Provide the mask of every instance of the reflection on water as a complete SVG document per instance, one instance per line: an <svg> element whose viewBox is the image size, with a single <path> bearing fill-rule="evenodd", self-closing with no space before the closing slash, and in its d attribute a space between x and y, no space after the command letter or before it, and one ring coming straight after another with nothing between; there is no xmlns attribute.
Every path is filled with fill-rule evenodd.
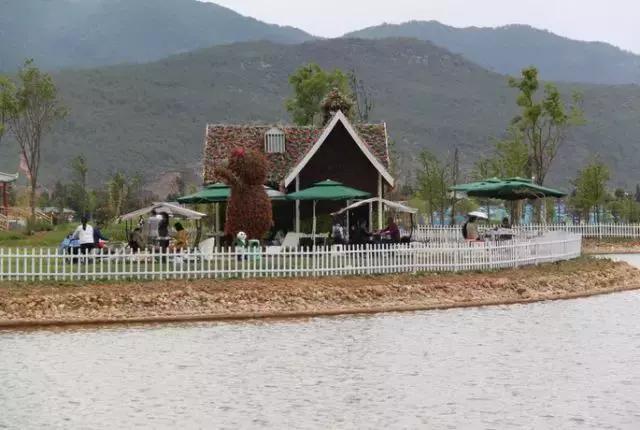
<svg viewBox="0 0 640 430"><path fill-rule="evenodd" d="M486 428L639 429L640 421L640 293L632 292L579 300L487 308L239 324L221 323L50 331L0 332L0 428L22 429L41 428L268 428Z"/></svg>

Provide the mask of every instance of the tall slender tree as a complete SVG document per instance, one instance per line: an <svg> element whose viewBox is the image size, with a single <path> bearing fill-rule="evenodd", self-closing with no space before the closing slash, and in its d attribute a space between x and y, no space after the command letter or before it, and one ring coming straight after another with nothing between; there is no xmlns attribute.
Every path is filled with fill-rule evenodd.
<svg viewBox="0 0 640 430"><path fill-rule="evenodd" d="M568 132L572 126L584 123L583 113L581 108L582 98L578 92L573 94L571 103L567 104L563 101L559 91L555 85L549 83L544 86L544 92L541 97L538 93L540 86L538 78L538 70L533 66L522 71L521 78L509 78L509 86L520 91L516 101L521 111L512 121L513 125L521 132L525 143L528 147L530 167L536 183L542 185L559 150L566 140Z"/></svg>
<svg viewBox="0 0 640 430"><path fill-rule="evenodd" d="M371 112L375 105L374 97L370 89L365 84L363 80L356 74L355 70L351 70L348 75L350 87L356 111L358 121L364 123L368 122Z"/></svg>
<svg viewBox="0 0 640 430"><path fill-rule="evenodd" d="M71 160L70 166L72 173L72 180L70 188L70 193L74 203L75 208L81 216L88 217L92 211L90 203L90 193L88 187L88 176L89 168L85 156L81 154Z"/></svg>
<svg viewBox="0 0 640 430"><path fill-rule="evenodd" d="M449 172L447 166L443 163L433 154L427 151L423 151L420 155L420 169L418 173L418 192L421 198L424 199L429 216L430 221L433 225L434 221L433 212L438 212L441 222L444 222L446 212L449 202L448 195L448 191L450 184Z"/></svg>
<svg viewBox="0 0 640 430"><path fill-rule="evenodd" d="M460 173L459 164L459 152L457 146L454 151L451 163L450 181L452 186L458 185ZM454 191L451 195L451 209L450 224L455 226L456 206L458 199Z"/></svg>
<svg viewBox="0 0 640 430"><path fill-rule="evenodd" d="M32 60L27 60L18 74L18 85L14 92L7 98L8 108L7 122L11 131L19 145L22 159L27 170L30 189L30 204L32 218L35 218L36 196L41 159L42 146L44 137L56 120L63 118L66 113L59 100L57 90L52 78L49 74L41 72L34 64Z"/></svg>

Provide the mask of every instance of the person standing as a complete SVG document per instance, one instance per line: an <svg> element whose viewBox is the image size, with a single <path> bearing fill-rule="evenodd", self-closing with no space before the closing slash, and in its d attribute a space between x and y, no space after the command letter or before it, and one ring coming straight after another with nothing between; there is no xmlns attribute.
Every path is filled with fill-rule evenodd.
<svg viewBox="0 0 640 430"><path fill-rule="evenodd" d="M462 233L465 240L471 241L475 241L479 240L479 235L477 223L477 217L470 215L467 220L462 227Z"/></svg>
<svg viewBox="0 0 640 430"><path fill-rule="evenodd" d="M98 224L93 230L94 243L95 247L102 248L104 247L104 242L108 241L109 239L103 235Z"/></svg>
<svg viewBox="0 0 640 430"><path fill-rule="evenodd" d="M138 253L141 248L143 243L142 230L140 227L136 227L133 231L130 236L128 245L131 249L133 253Z"/></svg>
<svg viewBox="0 0 640 430"><path fill-rule="evenodd" d="M162 216L158 214L154 208L150 213L146 226L147 232L148 243L152 245L156 245L159 237L159 225L162 220Z"/></svg>
<svg viewBox="0 0 640 430"><path fill-rule="evenodd" d="M160 221L158 225L157 233L158 237L158 243L163 253L167 253L166 252L169 246L170 241L169 228L169 216L166 212L160 213Z"/></svg>
<svg viewBox="0 0 640 430"><path fill-rule="evenodd" d="M83 254L87 254L95 248L94 231L93 227L89 225L86 217L83 217L81 221L81 225L78 226L73 234L73 238L78 240L80 248L80 252Z"/></svg>

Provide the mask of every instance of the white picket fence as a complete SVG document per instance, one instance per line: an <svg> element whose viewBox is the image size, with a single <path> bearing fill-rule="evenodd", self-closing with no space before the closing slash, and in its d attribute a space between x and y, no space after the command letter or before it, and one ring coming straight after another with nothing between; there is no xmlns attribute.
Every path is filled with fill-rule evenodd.
<svg viewBox="0 0 640 430"><path fill-rule="evenodd" d="M513 229L517 236L521 238L526 238L542 234L546 232L564 232L578 234L585 238L640 238L640 224L583 224L575 225L553 224L545 224L543 225L533 224L531 225L524 225L514 226ZM463 240L461 226L441 226L419 225L414 228L412 239L422 241L435 241L439 242L458 241ZM481 233L491 228L479 226Z"/></svg>
<svg viewBox="0 0 640 430"><path fill-rule="evenodd" d="M640 224L580 224L574 225L550 224L548 225L526 225L517 227L523 231L558 231L579 234L584 238L640 238Z"/></svg>
<svg viewBox="0 0 640 430"><path fill-rule="evenodd" d="M153 251L137 253L126 250L103 254L71 255L50 249L0 249L0 281L150 280L157 279L246 278L273 277L308 277L385 274L396 273L480 271L521 266L577 258L581 253L581 236L567 233L551 233L532 240L516 240L501 242L479 242L475 243L453 242L416 243L408 245L381 245L321 247L273 252L260 248L253 250L223 249L207 254L196 252L168 252L164 254Z"/></svg>

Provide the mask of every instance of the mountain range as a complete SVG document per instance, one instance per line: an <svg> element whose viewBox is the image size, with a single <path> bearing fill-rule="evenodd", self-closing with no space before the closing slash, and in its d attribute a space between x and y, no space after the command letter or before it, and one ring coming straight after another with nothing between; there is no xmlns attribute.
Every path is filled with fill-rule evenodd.
<svg viewBox="0 0 640 430"><path fill-rule="evenodd" d="M289 94L288 76L303 63L317 62L323 67L355 71L372 91L375 101L373 120L386 122L400 159L400 171L410 177L418 151L428 148L442 155L456 146L461 150L463 164L468 167L490 150L492 138L500 137L516 112L515 91L507 87L507 77L490 71L430 43L411 39L335 39L292 45L252 42L212 47L141 65L121 65L88 70L60 71L53 76L71 113L53 132L44 156L48 163L43 178L50 181L58 177L76 154L85 153L98 181L117 169L132 173L144 173L147 177L185 166L197 171L201 157L205 123L288 122L283 102ZM617 86L561 84L564 94L577 89L584 95L587 124L574 131L560 154L550 179L565 184L591 154L600 153L611 166L617 183L633 186L640 158L637 149L640 139L640 88L633 85Z"/></svg>
<svg viewBox="0 0 640 430"><path fill-rule="evenodd" d="M415 21L397 25L385 24L349 33L345 37L369 38L410 37L428 41L464 56L470 60L488 69L499 73L512 75L531 65L535 65L546 79L558 81L597 83L602 84L622 84L633 83L640 84L640 56L606 43L577 41L562 37L550 32L523 25L512 25L495 28L481 28L477 27L457 28L445 25L435 21Z"/></svg>
<svg viewBox="0 0 640 430"><path fill-rule="evenodd" d="M587 124L571 132L549 179L565 185L590 155L599 154L611 165L615 183L631 187L640 181L636 172L640 159L640 86L633 84L634 56L609 45L573 41L520 25L498 29L453 29L437 23L419 23L371 28L344 38L321 40L294 28L265 24L216 5L187 0L0 0L1 11L10 10L15 20L0 12L0 68L11 69L25 57L35 57L41 66L51 70L70 115L47 136L42 177L45 183L68 178L68 162L79 153L87 156L94 184L116 171L156 178L169 171L184 170L199 171L205 123L290 122L283 103L290 92L288 76L304 63L316 62L324 67L355 71L376 98L372 119L386 122L399 158L398 172L406 178L413 176L417 152L427 148L443 155L456 146L461 150L463 165L468 167L491 149L492 139L500 137L516 112L516 92L508 87L506 74L516 74L524 65L537 64L544 79L584 83L559 83L565 96L575 89L583 92ZM0 146L0 170L14 171L18 158L15 146L6 138ZM609 69L593 74L587 70L567 71L571 52ZM412 38L384 38L401 30ZM543 57L536 50L544 38L547 48ZM40 28L42 33L30 34L28 28ZM122 62L137 63L88 67ZM478 36L460 36L469 32Z"/></svg>
<svg viewBox="0 0 640 430"><path fill-rule="evenodd" d="M282 43L297 43L312 39L309 34L295 28L266 24L255 19L242 16L231 10L215 4L191 0L0 0L0 71L12 71L21 65L25 58L33 58L39 66L48 69L97 66L129 62L140 63L160 59L169 55L215 45L242 41L267 40Z"/></svg>

